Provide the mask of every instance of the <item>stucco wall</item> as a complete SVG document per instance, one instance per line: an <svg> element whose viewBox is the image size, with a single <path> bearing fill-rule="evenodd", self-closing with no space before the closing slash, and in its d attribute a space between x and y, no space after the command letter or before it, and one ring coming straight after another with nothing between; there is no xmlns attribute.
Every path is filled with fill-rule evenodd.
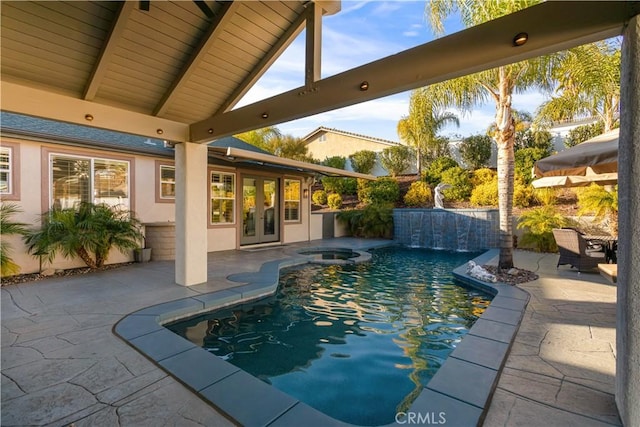
<svg viewBox="0 0 640 427"><path fill-rule="evenodd" d="M114 156L126 157L130 162L130 203L138 218L144 224L169 224L171 229L170 233L175 233L175 203L171 201L162 201L157 198L155 186L158 163L173 165L173 159L139 155L118 153L82 147L11 138L3 138L2 143L16 147L19 152L19 162L14 164L17 174L14 181L19 189L19 197L9 197L17 200L3 200L3 202L15 204L22 212L14 216L11 220L36 225L41 214L49 209L49 177L48 154L56 152L106 158ZM233 226L213 227L207 229L207 252L233 250L239 248L237 228ZM309 240L309 215L310 207L309 198L301 198L301 222L283 223L281 230L281 240L285 243ZM14 236L4 238L13 248L11 257L21 268L21 273L32 273L40 270L39 259L28 254L21 238ZM157 250L152 253L152 260L175 258L175 246L167 243L166 227L155 227L163 232L151 237L146 244ZM77 259L67 259L59 256L51 263L44 262L42 268L66 269L86 266L83 262ZM125 255L114 249L110 254L107 263L117 263L133 261L133 252L128 250ZM239 186L241 171L235 171ZM308 188L302 179L302 189Z"/></svg>
<svg viewBox="0 0 640 427"><path fill-rule="evenodd" d="M315 159L321 161L328 157L339 156L347 157L352 154L358 151L365 150L379 152L386 148L391 147L392 145L351 136L327 132L323 134L321 133L315 136L307 145L309 155ZM326 137L326 141L320 141L321 135Z"/></svg>

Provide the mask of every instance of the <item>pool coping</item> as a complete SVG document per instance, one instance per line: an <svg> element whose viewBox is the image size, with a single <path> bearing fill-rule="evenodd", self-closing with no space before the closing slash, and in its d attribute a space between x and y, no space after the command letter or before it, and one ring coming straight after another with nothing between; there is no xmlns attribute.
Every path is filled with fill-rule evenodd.
<svg viewBox="0 0 640 427"><path fill-rule="evenodd" d="M265 262L258 272L229 275L228 280L246 283L233 288L180 299L144 308L122 318L113 328L114 333L231 420L241 425L281 427L295 425L318 426L354 426L334 419L258 379L165 328L164 324L213 310L270 296L277 291L280 269L313 262L310 256L301 256ZM420 424L480 425L484 419L499 377L529 301L529 294L521 289L507 284L482 282L469 276L465 264L453 270L454 277L467 285L494 295L492 302L425 387L406 412L389 425ZM492 249L473 259L478 264L483 266L497 256L498 250ZM365 262L370 259L370 253L353 250L362 254L352 262ZM202 367L195 371L194 366Z"/></svg>

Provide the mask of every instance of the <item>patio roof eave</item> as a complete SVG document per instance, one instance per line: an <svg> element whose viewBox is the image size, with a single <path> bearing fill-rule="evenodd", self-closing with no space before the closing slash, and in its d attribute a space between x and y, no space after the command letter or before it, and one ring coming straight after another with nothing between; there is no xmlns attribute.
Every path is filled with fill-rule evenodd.
<svg viewBox="0 0 640 427"><path fill-rule="evenodd" d="M219 153L223 153L226 157L231 158L242 159L262 162L270 164L295 168L304 171L316 172L328 176L338 176L365 179L366 180L377 180L376 176L339 169L321 165L318 165L306 162L284 158L272 155L259 153L247 150L231 147L209 147L209 150Z"/></svg>

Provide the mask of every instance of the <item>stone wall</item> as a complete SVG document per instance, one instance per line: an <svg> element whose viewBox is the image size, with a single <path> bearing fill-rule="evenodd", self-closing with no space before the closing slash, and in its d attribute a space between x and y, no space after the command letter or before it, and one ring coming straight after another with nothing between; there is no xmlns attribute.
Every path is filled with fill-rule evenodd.
<svg viewBox="0 0 640 427"><path fill-rule="evenodd" d="M499 247L499 211L494 209L394 209L394 239L403 246L464 251L476 251Z"/></svg>
<svg viewBox="0 0 640 427"><path fill-rule="evenodd" d="M151 261L175 260L175 224L171 222L166 223L151 223L145 224L146 246L152 248Z"/></svg>

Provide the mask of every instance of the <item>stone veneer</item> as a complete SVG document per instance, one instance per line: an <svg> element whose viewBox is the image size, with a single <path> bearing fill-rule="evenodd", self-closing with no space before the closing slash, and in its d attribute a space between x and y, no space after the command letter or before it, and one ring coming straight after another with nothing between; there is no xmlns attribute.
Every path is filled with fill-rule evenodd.
<svg viewBox="0 0 640 427"><path fill-rule="evenodd" d="M145 230L146 246L152 248L151 259L153 261L175 260L175 224L171 222L165 222L163 223L150 223L144 224Z"/></svg>

